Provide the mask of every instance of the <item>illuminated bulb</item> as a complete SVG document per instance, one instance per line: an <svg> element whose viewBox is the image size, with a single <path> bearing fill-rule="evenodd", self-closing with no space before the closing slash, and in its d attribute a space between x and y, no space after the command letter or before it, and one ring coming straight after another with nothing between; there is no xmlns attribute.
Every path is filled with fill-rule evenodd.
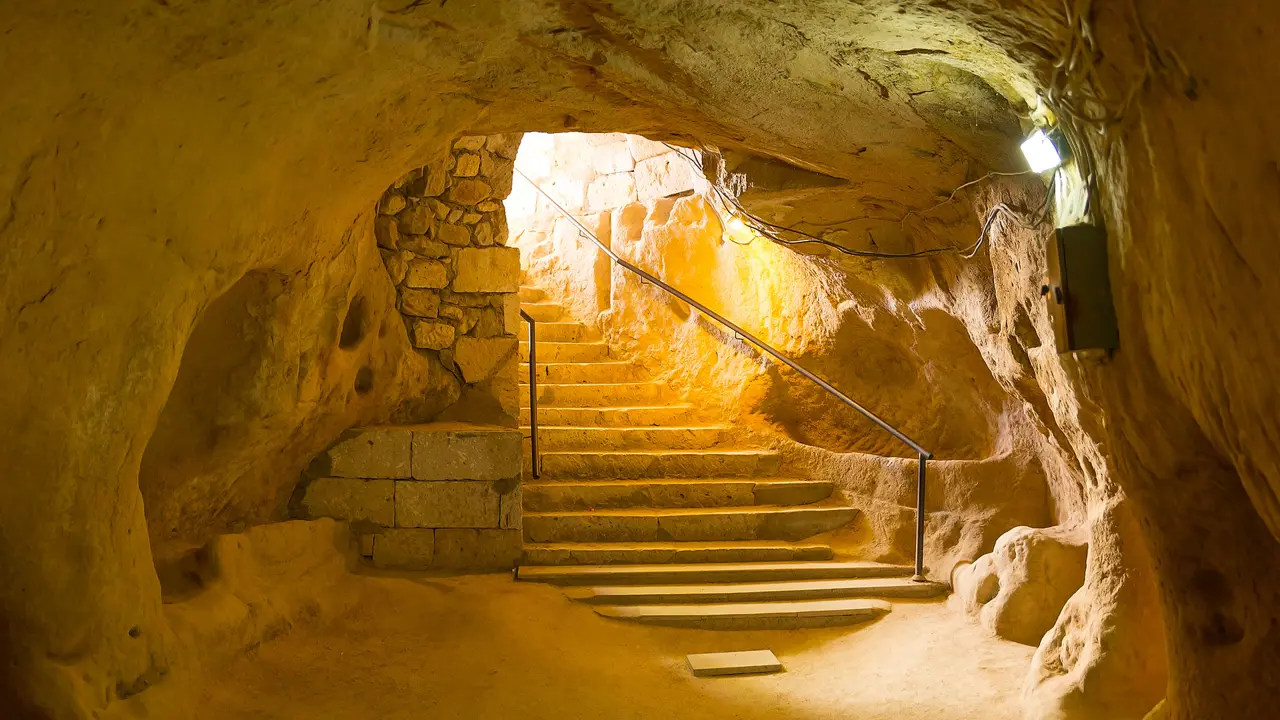
<svg viewBox="0 0 1280 720"><path fill-rule="evenodd" d="M747 227L740 217L734 216L730 218L728 225L728 231L733 234L739 234L747 232Z"/></svg>
<svg viewBox="0 0 1280 720"><path fill-rule="evenodd" d="M1062 163L1062 158L1053 142L1043 130L1037 129L1020 147L1027 160L1032 171L1037 173L1041 173L1059 167Z"/></svg>

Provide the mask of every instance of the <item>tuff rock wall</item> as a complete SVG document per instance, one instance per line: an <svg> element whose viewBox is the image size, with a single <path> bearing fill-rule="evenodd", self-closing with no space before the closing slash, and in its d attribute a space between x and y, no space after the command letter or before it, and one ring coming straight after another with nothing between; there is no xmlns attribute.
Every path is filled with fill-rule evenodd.
<svg viewBox="0 0 1280 720"><path fill-rule="evenodd" d="M440 160L457 137L528 131L609 131L712 144L838 178L841 217L811 216L803 205L762 208L781 221L827 226L852 248L922 248L932 228L894 230L906 210L923 210L984 169L1013 170L1011 123L1045 99L1092 157L1096 215L1106 221L1122 349L1103 364L1058 357L1046 347L1039 306L1040 236L1008 226L993 239L989 266L938 260L902 272L865 271L872 286L933 288L941 310L960 321L1000 387L1024 399L1067 458L1089 547L1083 582L1042 642L1028 677L1028 713L1038 717L1125 717L1161 691L1165 718L1263 718L1272 711L1280 668L1275 632L1280 582L1280 430L1275 375L1280 333L1274 320L1280 180L1275 98L1259 90L1280 81L1280 62L1264 46L1280 27L1280 9L1266 3L1153 0L1102 4L1007 0L776 3L758 2L405 3L75 3L61 1L8 7L3 15L0 175L0 409L0 617L3 695L18 717L183 716L197 653L163 608L156 561L238 526L280 518L298 470L348 427L438 415L460 397L454 375L414 352L374 238L375 203L405 173ZM952 219L971 240L991 201L1023 201L1016 188L998 188ZM367 335L349 350L341 333L355 297L365 297ZM1167 649L1168 683L1151 680L1152 654ZM355 389L362 367L375 375L368 393Z"/></svg>

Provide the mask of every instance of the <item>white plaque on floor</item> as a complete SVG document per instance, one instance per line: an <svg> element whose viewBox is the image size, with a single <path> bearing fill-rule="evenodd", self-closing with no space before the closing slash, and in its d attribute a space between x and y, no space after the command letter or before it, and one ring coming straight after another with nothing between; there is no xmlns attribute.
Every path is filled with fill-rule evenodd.
<svg viewBox="0 0 1280 720"><path fill-rule="evenodd" d="M778 672L784 668L770 649L749 651L696 654L686 655L687 664L695 677L767 673Z"/></svg>

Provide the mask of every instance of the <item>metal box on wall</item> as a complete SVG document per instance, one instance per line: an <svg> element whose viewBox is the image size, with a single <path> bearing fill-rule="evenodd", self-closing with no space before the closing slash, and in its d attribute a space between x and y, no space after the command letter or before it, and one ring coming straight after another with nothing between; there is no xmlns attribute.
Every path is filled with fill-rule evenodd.
<svg viewBox="0 0 1280 720"><path fill-rule="evenodd" d="M1053 323L1057 352L1062 353L1096 349L1110 350L1118 347L1118 329L1111 294L1108 269L1106 235L1102 227L1091 225L1076 225L1057 229L1048 246L1048 277L1042 289Z"/></svg>

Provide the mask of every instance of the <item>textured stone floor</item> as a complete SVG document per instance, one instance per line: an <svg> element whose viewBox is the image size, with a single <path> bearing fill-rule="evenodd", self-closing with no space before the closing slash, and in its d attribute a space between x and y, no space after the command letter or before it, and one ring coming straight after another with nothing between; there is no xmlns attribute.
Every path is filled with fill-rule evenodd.
<svg viewBox="0 0 1280 720"><path fill-rule="evenodd" d="M698 718L702 720L876 720L1017 719L1018 691L1033 649L990 638L943 603L895 602L894 613L864 627L782 631L720 632L648 627L598 618L587 605L569 602L556 587L513 582L505 574L456 578L351 578L362 586L362 601L351 615L320 631L295 631L238 660L209 684L197 720L330 718L343 720L556 719ZM787 670L770 676L694 679L685 666L685 654L772 648Z"/></svg>

